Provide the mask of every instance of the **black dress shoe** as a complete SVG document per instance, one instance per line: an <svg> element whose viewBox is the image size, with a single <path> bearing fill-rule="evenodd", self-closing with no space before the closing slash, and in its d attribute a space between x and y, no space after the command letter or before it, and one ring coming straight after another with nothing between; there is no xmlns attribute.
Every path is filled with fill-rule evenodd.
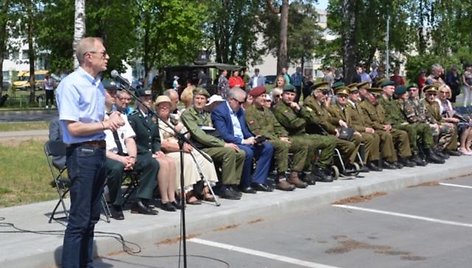
<svg viewBox="0 0 472 268"><path fill-rule="evenodd" d="M240 187L241 192L246 193L254 194L258 192L253 188L249 186L246 187Z"/></svg>
<svg viewBox="0 0 472 268"><path fill-rule="evenodd" d="M448 155L455 156L461 156L462 154L461 152L457 151L450 150L446 150L446 152Z"/></svg>
<svg viewBox="0 0 472 268"><path fill-rule="evenodd" d="M160 201L159 207L164 210L167 211L173 212L177 210L176 209L172 204L171 202L162 203L162 201Z"/></svg>
<svg viewBox="0 0 472 268"><path fill-rule="evenodd" d="M240 200L241 198L241 196L236 194L236 193L229 188L227 187L226 186L223 190L222 188L219 194L221 198L233 200Z"/></svg>
<svg viewBox="0 0 472 268"><path fill-rule="evenodd" d="M178 210L182 209L182 205L179 203L175 201L174 201L170 203L172 204L171 205L176 209L180 209Z"/></svg>
<svg viewBox="0 0 472 268"><path fill-rule="evenodd" d="M397 169L397 166L392 163L388 162L389 161L384 161L383 164L383 168L388 169Z"/></svg>
<svg viewBox="0 0 472 268"><path fill-rule="evenodd" d="M135 214L136 213L148 215L157 215L158 213L158 211L156 211L145 205L143 203L140 199L139 201L138 201L132 205L131 212L131 213Z"/></svg>
<svg viewBox="0 0 472 268"><path fill-rule="evenodd" d="M240 191L238 186L235 185L233 186L228 187L228 188L231 192L237 196L242 197L242 195L241 191Z"/></svg>
<svg viewBox="0 0 472 268"><path fill-rule="evenodd" d="M112 205L110 208L111 216L113 219L118 220L124 220L124 216L122 208L122 206L116 205Z"/></svg>
<svg viewBox="0 0 472 268"><path fill-rule="evenodd" d="M250 185L254 190L258 191L271 192L273 191L273 189L267 185L258 183L254 183Z"/></svg>
<svg viewBox="0 0 472 268"><path fill-rule="evenodd" d="M370 162L368 163L366 164L368 165L366 165L369 170L374 171L381 171L383 170L374 164L375 163Z"/></svg>

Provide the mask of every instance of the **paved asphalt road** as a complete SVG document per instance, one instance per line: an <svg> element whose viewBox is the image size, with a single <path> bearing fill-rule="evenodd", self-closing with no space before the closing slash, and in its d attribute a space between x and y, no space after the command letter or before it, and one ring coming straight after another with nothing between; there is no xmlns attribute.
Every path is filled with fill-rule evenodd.
<svg viewBox="0 0 472 268"><path fill-rule="evenodd" d="M187 243L188 267L244 267L253 268L268 267L272 268L301 267L381 267L385 268L412 267L470 267L472 246L470 238L472 234L472 210L470 204L470 197L472 193L472 177L463 177L404 189L390 193L377 193L370 199L359 200L355 199L301 212L281 215L273 218L264 218L236 226L230 226L207 233L197 234ZM138 256L131 256L123 253L106 257L95 263L98 268L111 267L121 268L128 267L178 267L178 243L170 241L166 243L147 245Z"/></svg>

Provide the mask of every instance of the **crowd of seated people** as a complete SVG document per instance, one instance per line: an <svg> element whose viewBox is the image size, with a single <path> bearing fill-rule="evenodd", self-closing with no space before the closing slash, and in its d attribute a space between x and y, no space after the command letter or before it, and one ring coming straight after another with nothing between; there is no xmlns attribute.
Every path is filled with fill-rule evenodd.
<svg viewBox="0 0 472 268"><path fill-rule="evenodd" d="M152 215L159 214L154 206L166 211L175 211L182 208L182 204L197 205L205 201L216 201L210 188L220 197L232 200L240 200L243 194L254 194L258 192L287 191L306 188L319 182L332 183L334 175L330 167L334 162L335 147L339 152L347 170L360 165L360 172L380 172L384 169L398 169L445 163L450 156L472 155L472 127L470 118L456 112L448 99L451 94L450 88L441 79L428 79L423 89L414 83L395 86L394 81L386 78L374 82L344 83L312 82L309 94L297 102L297 89L280 74L273 89L259 86L246 90L236 86L229 89L224 98L218 95L210 95L206 89L192 86L185 95L185 108L180 101L178 92L171 89L153 100L151 90L143 88L136 90L135 106L130 107L131 96L126 92L108 88L106 96L106 112L119 111L127 123L114 133L106 130L107 152L107 177L113 219L124 220L123 210L124 202L121 187L125 173L134 172L139 177L137 190L131 206L131 212ZM186 138L182 143L183 159L180 153L179 138ZM157 206L153 202L154 196L158 196ZM182 177L181 162L184 168Z"/></svg>

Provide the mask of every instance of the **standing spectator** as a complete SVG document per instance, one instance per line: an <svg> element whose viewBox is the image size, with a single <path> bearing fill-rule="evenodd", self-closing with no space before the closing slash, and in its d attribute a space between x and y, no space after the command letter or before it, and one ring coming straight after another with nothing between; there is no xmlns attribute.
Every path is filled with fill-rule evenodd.
<svg viewBox="0 0 472 268"><path fill-rule="evenodd" d="M178 82L179 78L178 76L174 76L174 80L172 86L174 90L178 91L180 86L179 81Z"/></svg>
<svg viewBox="0 0 472 268"><path fill-rule="evenodd" d="M211 79L208 74L205 73L203 69L199 71L198 78L198 87L200 87L207 88L210 84L211 86Z"/></svg>
<svg viewBox="0 0 472 268"><path fill-rule="evenodd" d="M405 84L405 79L401 76L400 76L399 72L400 72L398 68L397 67L394 71L394 73L390 78L390 80L394 82L394 86L396 87L400 85L404 86Z"/></svg>
<svg viewBox="0 0 472 268"><path fill-rule="evenodd" d="M468 64L466 67L464 72L462 76L462 80L464 87L464 98L463 107L467 107L469 102L471 102L472 105L472 65Z"/></svg>
<svg viewBox="0 0 472 268"><path fill-rule="evenodd" d="M449 99L451 103L455 103L456 101L456 96L460 94L460 83L461 79L456 66L454 65L453 65L448 73L447 72L446 79L446 83L449 87L452 93Z"/></svg>
<svg viewBox="0 0 472 268"><path fill-rule="evenodd" d="M357 69L357 74L359 75L360 81L361 82L366 82L371 83L372 81L372 80L368 73L366 73L365 68L361 66L358 66Z"/></svg>
<svg viewBox="0 0 472 268"><path fill-rule="evenodd" d="M231 77L230 77L228 81L229 85L230 90L231 89L235 87L240 87L238 88L244 89L245 84L243 80L239 74L239 70L234 70Z"/></svg>
<svg viewBox="0 0 472 268"><path fill-rule="evenodd" d="M245 67L241 69L240 75L244 82L245 86L246 87L242 89L248 90L250 89L249 86L250 88L249 82L251 78L247 72L247 67ZM246 88L247 87L249 88Z"/></svg>
<svg viewBox="0 0 472 268"><path fill-rule="evenodd" d="M422 94L422 90L426 84L426 72L425 70L421 70L417 80L418 88L420 90L419 94L420 98Z"/></svg>
<svg viewBox="0 0 472 268"><path fill-rule="evenodd" d="M260 74L260 70L257 68L253 71L255 72L253 76L251 78L249 82L249 86L252 88L254 88L260 86L265 86L265 78L264 76Z"/></svg>
<svg viewBox="0 0 472 268"><path fill-rule="evenodd" d="M292 74L291 78L292 82L292 85L295 86L296 92L297 94L295 98L295 102L298 102L300 98L301 94L301 92L304 82L304 78L302 74L302 71L300 67L296 67L296 72Z"/></svg>
<svg viewBox="0 0 472 268"><path fill-rule="evenodd" d="M333 84L337 82L343 82L344 78L342 72L342 70L340 69L335 69L334 75Z"/></svg>
<svg viewBox="0 0 472 268"><path fill-rule="evenodd" d="M227 70L221 70L220 77L219 75L218 82L218 95L221 95L223 99L226 99L229 89L229 82L227 76Z"/></svg>
<svg viewBox="0 0 472 268"><path fill-rule="evenodd" d="M444 84L446 84L445 83L442 77L444 75L443 72L444 71L443 67L439 64L433 64L431 68L431 73L426 79L426 83L427 85L431 85L435 83Z"/></svg>
<svg viewBox="0 0 472 268"><path fill-rule="evenodd" d="M45 92L46 100L46 109L50 109L49 105L52 107L54 104L54 94L55 82L53 78L51 77L49 73L45 75L45 79L44 80L43 85Z"/></svg>
<svg viewBox="0 0 472 268"><path fill-rule="evenodd" d="M331 87L334 82L334 68L327 67L323 72L324 74L323 81L328 83L329 87ZM309 95L304 95L304 98L308 97L310 95L308 94Z"/></svg>
<svg viewBox="0 0 472 268"><path fill-rule="evenodd" d="M285 80L285 84L292 84L291 78L289 74L287 72L287 68L285 67L283 67L281 71L281 76L282 74Z"/></svg>
<svg viewBox="0 0 472 268"><path fill-rule="evenodd" d="M105 135L104 131L108 129L114 131L124 124L119 112L113 112L108 119L104 121L105 107L105 89L100 80L100 73L106 70L109 58L101 39L94 37L89 37L80 40L76 48L76 56L80 66L72 73L63 79L57 88L57 99L60 121L63 134L63 142L67 144L66 161L67 169L71 183L70 190L70 207L68 223L65 231L62 252L62 267L93 267L94 228L100 217L100 202L106 177L105 172L106 148Z"/></svg>
<svg viewBox="0 0 472 268"><path fill-rule="evenodd" d="M372 70L369 74L371 81L374 81L378 74L378 65L375 63L374 62L371 66Z"/></svg>

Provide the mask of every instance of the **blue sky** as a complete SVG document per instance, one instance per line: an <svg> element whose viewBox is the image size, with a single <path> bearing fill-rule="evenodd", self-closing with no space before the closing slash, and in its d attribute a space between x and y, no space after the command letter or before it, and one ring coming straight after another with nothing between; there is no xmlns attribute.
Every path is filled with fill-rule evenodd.
<svg viewBox="0 0 472 268"><path fill-rule="evenodd" d="M316 4L316 7L322 9L326 9L328 4L328 0L318 0L318 4Z"/></svg>

